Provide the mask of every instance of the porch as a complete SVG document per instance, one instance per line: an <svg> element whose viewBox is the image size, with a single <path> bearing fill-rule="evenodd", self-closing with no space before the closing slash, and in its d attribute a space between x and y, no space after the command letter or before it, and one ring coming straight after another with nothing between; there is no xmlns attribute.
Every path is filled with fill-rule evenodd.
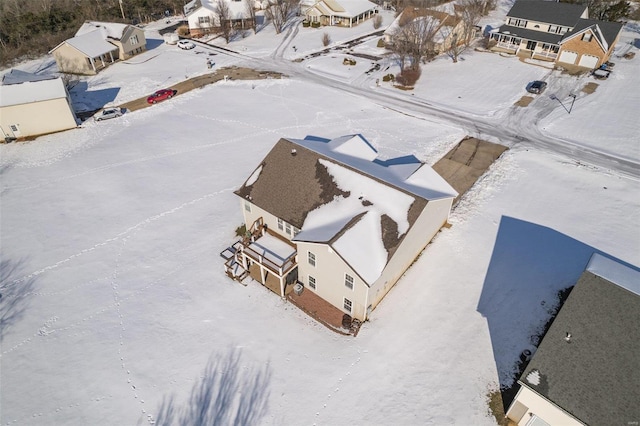
<svg viewBox="0 0 640 426"><path fill-rule="evenodd" d="M343 311L330 304L319 296L311 289L304 287L299 287L303 290L300 292L290 292L287 296L287 300L299 308L308 315L328 328L335 332L345 335L352 335L355 337L358 333L361 325L360 321L353 319Z"/></svg>
<svg viewBox="0 0 640 426"><path fill-rule="evenodd" d="M297 265L296 258L297 252L294 244L267 229L262 218L258 218L247 231L244 238L234 243L220 254L225 260L225 271L228 276L241 282L248 276L262 284L283 298L292 291L293 286L297 281Z"/></svg>

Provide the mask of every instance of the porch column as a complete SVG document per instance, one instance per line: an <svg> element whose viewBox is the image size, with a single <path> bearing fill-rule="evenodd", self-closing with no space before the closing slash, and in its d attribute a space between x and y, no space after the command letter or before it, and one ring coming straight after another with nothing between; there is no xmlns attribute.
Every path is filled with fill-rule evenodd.
<svg viewBox="0 0 640 426"><path fill-rule="evenodd" d="M262 281L261 284L265 285L266 283L266 275L263 273L265 272L262 263L259 263L260 271L260 277Z"/></svg>
<svg viewBox="0 0 640 426"><path fill-rule="evenodd" d="M283 298L285 297L284 286L284 277L280 276L279 280L280 282L281 297Z"/></svg>
<svg viewBox="0 0 640 426"><path fill-rule="evenodd" d="M94 58L88 58L90 59L90 63L92 68L94 72L97 72L95 65L95 61Z"/></svg>
<svg viewBox="0 0 640 426"><path fill-rule="evenodd" d="M113 55L112 52L109 52L110 60L111 58L111 63L115 62L114 61Z"/></svg>

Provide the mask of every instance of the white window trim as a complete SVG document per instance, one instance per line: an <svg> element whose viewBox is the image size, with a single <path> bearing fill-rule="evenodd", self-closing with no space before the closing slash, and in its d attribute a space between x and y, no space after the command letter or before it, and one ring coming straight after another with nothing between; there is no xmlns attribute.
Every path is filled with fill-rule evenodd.
<svg viewBox="0 0 640 426"><path fill-rule="evenodd" d="M353 303L350 299L344 298L343 299L343 309L351 314L353 311ZM347 303L348 301L349 308L347 308Z"/></svg>
<svg viewBox="0 0 640 426"><path fill-rule="evenodd" d="M310 251L308 251L308 257L307 255L308 264L314 267L318 266L317 265L317 259L314 253ZM313 257L313 262L312 260Z"/></svg>
<svg viewBox="0 0 640 426"><path fill-rule="evenodd" d="M354 277L350 275L347 273L345 273L344 281L345 287L350 288L348 289L353 290L354 288ZM350 281L346 278L350 278L351 279Z"/></svg>
<svg viewBox="0 0 640 426"><path fill-rule="evenodd" d="M244 205L245 209L247 212L251 212L251 203L247 202L249 201L244 201Z"/></svg>
<svg viewBox="0 0 640 426"><path fill-rule="evenodd" d="M309 275L308 278L308 285L312 290L316 290L317 288L317 283L316 279L313 276Z"/></svg>
<svg viewBox="0 0 640 426"><path fill-rule="evenodd" d="M278 218L277 221L277 225L279 230L284 231L284 223L282 219L280 218Z"/></svg>

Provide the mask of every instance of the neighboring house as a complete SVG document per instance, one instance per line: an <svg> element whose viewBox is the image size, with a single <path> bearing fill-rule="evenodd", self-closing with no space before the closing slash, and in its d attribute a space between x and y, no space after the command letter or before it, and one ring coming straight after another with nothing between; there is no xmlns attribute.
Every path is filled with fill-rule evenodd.
<svg viewBox="0 0 640 426"><path fill-rule="evenodd" d="M242 280L247 274L284 298L298 281L326 301L354 318L364 321L410 265L447 221L456 191L430 167L410 156L387 160L378 159L376 151L362 135L348 135L331 140L309 136L304 139L280 139L236 194L240 197L248 235L230 250L224 267L231 277Z"/></svg>
<svg viewBox="0 0 640 426"><path fill-rule="evenodd" d="M91 75L95 74L117 60L125 60L146 50L146 40L143 30L135 26L126 24L86 21L79 29L74 37L66 40L54 48L50 52L55 58L60 72Z"/></svg>
<svg viewBox="0 0 640 426"><path fill-rule="evenodd" d="M640 271L594 253L587 267L560 310L518 382L521 387L506 414L517 425L591 425L636 424L640 418L640 320Z"/></svg>
<svg viewBox="0 0 640 426"><path fill-rule="evenodd" d="M449 14L445 12L429 9L410 7L406 7L388 28L384 31L384 38L385 44L390 45L403 39L402 27L418 20L422 21L419 26L428 32L430 40L429 50L436 55L445 51L454 44L462 44L471 34L467 35L464 22L460 17Z"/></svg>
<svg viewBox="0 0 640 426"><path fill-rule="evenodd" d="M547 1L517 0L506 16L506 24L490 35L497 44L493 49L528 55L532 58L552 61L559 65L570 65L588 69L597 68L609 59L619 38L623 24L588 19L588 7L584 5Z"/></svg>
<svg viewBox="0 0 640 426"><path fill-rule="evenodd" d="M184 8L188 23L190 34L194 37L198 37L209 33L216 32L221 26L220 17L218 13L218 2L225 2L229 9L231 26L235 28L253 28L255 23L249 10L245 0L195 0L186 4Z"/></svg>
<svg viewBox="0 0 640 426"><path fill-rule="evenodd" d="M378 5L367 0L319 0L311 4L308 3L302 7L302 13L307 21L312 23L317 21L320 25L329 26L336 26L351 27L370 18L374 15L378 13Z"/></svg>
<svg viewBox="0 0 640 426"><path fill-rule="evenodd" d="M42 76L13 69L3 76L0 86L0 127L2 131L2 137L7 141L65 130L76 127L76 117L69 96L62 78L51 76Z"/></svg>

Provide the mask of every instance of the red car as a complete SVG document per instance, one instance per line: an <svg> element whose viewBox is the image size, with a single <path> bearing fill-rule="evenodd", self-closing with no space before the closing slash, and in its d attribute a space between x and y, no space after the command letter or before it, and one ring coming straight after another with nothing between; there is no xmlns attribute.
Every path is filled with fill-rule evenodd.
<svg viewBox="0 0 640 426"><path fill-rule="evenodd" d="M147 98L147 102L150 104L154 104L160 101L171 98L177 93L177 90L169 89L164 89L157 91L151 95Z"/></svg>

